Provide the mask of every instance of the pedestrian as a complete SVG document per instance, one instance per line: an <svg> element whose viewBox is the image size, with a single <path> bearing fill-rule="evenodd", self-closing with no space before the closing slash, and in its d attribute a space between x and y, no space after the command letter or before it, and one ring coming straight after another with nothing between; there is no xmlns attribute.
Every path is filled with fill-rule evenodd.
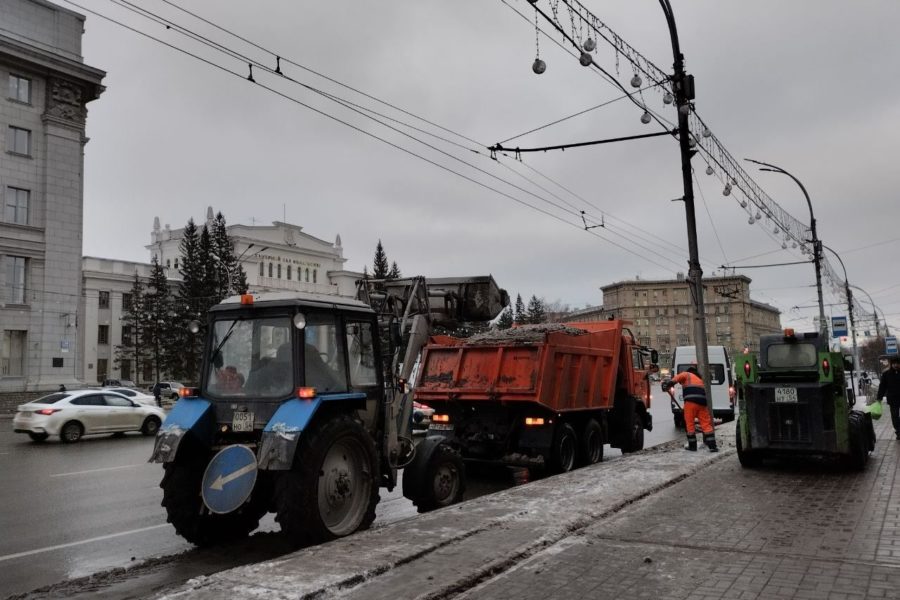
<svg viewBox="0 0 900 600"><path fill-rule="evenodd" d="M67 391L67 390L64 384L60 384L59 389L58 387L58 392L62 393Z"/></svg>
<svg viewBox="0 0 900 600"><path fill-rule="evenodd" d="M882 373L877 393L877 402L886 398L889 405L892 423L894 428L897 440L900 440L900 358L893 356L890 360L890 368Z"/></svg>
<svg viewBox="0 0 900 600"><path fill-rule="evenodd" d="M858 385L861 396L862 395L867 397L871 381L869 378L868 373L864 371L860 376L858 381Z"/></svg>
<svg viewBox="0 0 900 600"><path fill-rule="evenodd" d="M677 374L668 382L665 389L670 395L674 395L673 389L676 384L681 384L683 392L683 401L684 419L687 436L686 450L697 451L697 441L695 425L695 419L699 420L705 443L710 452L718 452L713 423L707 405L707 401L704 384L696 367L693 363L687 370Z"/></svg>
<svg viewBox="0 0 900 600"><path fill-rule="evenodd" d="M161 392L162 386L160 382L156 382L153 387L152 392L156 403L158 407L162 408L161 396Z"/></svg>

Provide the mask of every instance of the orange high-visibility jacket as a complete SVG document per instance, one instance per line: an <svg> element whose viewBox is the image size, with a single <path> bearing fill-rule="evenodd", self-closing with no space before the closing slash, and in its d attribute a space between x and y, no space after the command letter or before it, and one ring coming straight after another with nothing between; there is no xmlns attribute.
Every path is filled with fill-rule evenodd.
<svg viewBox="0 0 900 600"><path fill-rule="evenodd" d="M681 384L683 389L683 400L686 402L692 402L701 405L706 406L707 402L704 385L702 379L698 376L686 371L674 375L672 379L673 382Z"/></svg>

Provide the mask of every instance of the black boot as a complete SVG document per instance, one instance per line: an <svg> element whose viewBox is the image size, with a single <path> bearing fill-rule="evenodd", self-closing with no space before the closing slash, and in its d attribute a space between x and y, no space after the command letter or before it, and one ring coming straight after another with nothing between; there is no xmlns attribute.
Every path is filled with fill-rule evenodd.
<svg viewBox="0 0 900 600"><path fill-rule="evenodd" d="M687 443L684 448L689 451L697 451L697 439L695 434L693 435L687 435Z"/></svg>
<svg viewBox="0 0 900 600"><path fill-rule="evenodd" d="M708 448L710 452L718 452L717 444L714 433L708 434L704 434L704 441Z"/></svg>

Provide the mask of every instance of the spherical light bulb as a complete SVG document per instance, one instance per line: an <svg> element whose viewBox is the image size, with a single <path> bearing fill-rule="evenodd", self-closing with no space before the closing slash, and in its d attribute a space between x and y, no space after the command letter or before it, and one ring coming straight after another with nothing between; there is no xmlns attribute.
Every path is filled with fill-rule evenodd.
<svg viewBox="0 0 900 600"><path fill-rule="evenodd" d="M797 248L797 242L795 241L793 242L792 243L792 248Z"/></svg>
<svg viewBox="0 0 900 600"><path fill-rule="evenodd" d="M639 75L635 74L631 80L630 81L630 85L635 88L640 88L642 84L642 80Z"/></svg>
<svg viewBox="0 0 900 600"><path fill-rule="evenodd" d="M781 246L782 246L782 249L787 249L787 243L785 242L783 242Z"/></svg>
<svg viewBox="0 0 900 600"><path fill-rule="evenodd" d="M748 220L748 224L753 225L755 221L754 217L751 215Z"/></svg>
<svg viewBox="0 0 900 600"><path fill-rule="evenodd" d="M702 131L702 135L707 138L711 136L711 132L708 127L704 127Z"/></svg>
<svg viewBox="0 0 900 600"><path fill-rule="evenodd" d="M535 74L543 74L546 70L546 62L539 58L536 58L532 66L532 69Z"/></svg>
<svg viewBox="0 0 900 600"><path fill-rule="evenodd" d="M592 38L588 37L585 41L583 45L583 49L588 52L592 52L596 47L596 43L595 42Z"/></svg>
<svg viewBox="0 0 900 600"><path fill-rule="evenodd" d="M726 183L726 184L722 192L724 196L728 196L730 195L732 190L731 185Z"/></svg>
<svg viewBox="0 0 900 600"><path fill-rule="evenodd" d="M689 115L690 111L690 107L688 104L684 104L680 106L679 107L679 113L686 116Z"/></svg>
<svg viewBox="0 0 900 600"><path fill-rule="evenodd" d="M735 178L733 177L731 177L731 181L732 185L737 185L737 182Z"/></svg>
<svg viewBox="0 0 900 600"><path fill-rule="evenodd" d="M746 200L742 200L741 199L740 204L742 208L746 208L748 204Z"/></svg>
<svg viewBox="0 0 900 600"><path fill-rule="evenodd" d="M708 166L706 170L706 174L709 175L713 175L714 173L712 166Z"/></svg>
<svg viewBox="0 0 900 600"><path fill-rule="evenodd" d="M649 112L645 110L640 119L643 124L648 124L651 122L652 118Z"/></svg>
<svg viewBox="0 0 900 600"><path fill-rule="evenodd" d="M757 210L755 217L756 220L760 220L761 218L761 214L759 210Z"/></svg>
<svg viewBox="0 0 900 600"><path fill-rule="evenodd" d="M581 65L586 67L591 65L593 61L591 55L587 52L582 52L579 61Z"/></svg>
<svg viewBox="0 0 900 600"><path fill-rule="evenodd" d="M669 92L665 92L664 96L663 97L663 103L667 105L672 104L674 101L674 96Z"/></svg>
<svg viewBox="0 0 900 600"><path fill-rule="evenodd" d="M690 136L689 134L689 148L693 148L697 145L697 141L695 137L691 134Z"/></svg>

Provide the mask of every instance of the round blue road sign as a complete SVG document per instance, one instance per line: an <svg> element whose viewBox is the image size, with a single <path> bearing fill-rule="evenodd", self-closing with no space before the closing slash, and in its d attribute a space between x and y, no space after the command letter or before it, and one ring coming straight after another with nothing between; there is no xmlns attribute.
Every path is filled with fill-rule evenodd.
<svg viewBox="0 0 900 600"><path fill-rule="evenodd" d="M202 483L202 496L205 503L211 512L219 514L230 513L242 505L250 495L257 477L257 465L256 456L250 448L244 445L232 445L223 449L215 455L206 468Z"/></svg>

